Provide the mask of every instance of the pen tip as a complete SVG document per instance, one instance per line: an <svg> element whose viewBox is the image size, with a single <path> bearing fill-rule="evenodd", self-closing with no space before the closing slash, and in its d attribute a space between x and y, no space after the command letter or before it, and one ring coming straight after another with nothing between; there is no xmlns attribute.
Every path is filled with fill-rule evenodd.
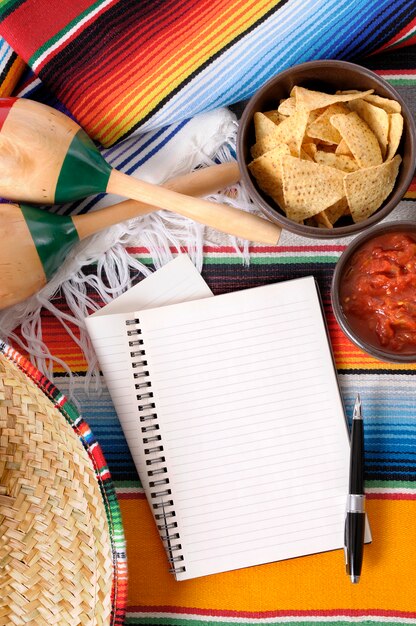
<svg viewBox="0 0 416 626"><path fill-rule="evenodd" d="M361 400L359 392L356 397L353 413L353 419L362 419Z"/></svg>
<svg viewBox="0 0 416 626"><path fill-rule="evenodd" d="M351 582L354 584L358 583L360 579L360 576L358 575L351 574Z"/></svg>

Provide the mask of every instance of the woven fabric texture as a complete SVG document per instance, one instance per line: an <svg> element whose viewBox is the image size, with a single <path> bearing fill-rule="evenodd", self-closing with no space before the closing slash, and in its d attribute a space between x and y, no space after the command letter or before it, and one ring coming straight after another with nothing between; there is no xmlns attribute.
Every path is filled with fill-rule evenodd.
<svg viewBox="0 0 416 626"><path fill-rule="evenodd" d="M352 623L367 624L385 623L412 624L416 618L416 593L413 582L413 572L416 549L414 518L416 502L416 466L413 452L416 442L416 405L414 390L416 366L388 365L367 356L346 339L334 319L329 300L329 290L333 269L346 244L307 242L295 238L278 247L252 246L250 266L245 266L232 248L212 246L204 248L203 276L216 294L312 274L317 278L322 296L346 411L350 418L356 393L360 392L364 406L366 446L366 487L368 495L368 512L373 534L373 544L366 547L362 578L358 586L352 586L345 573L343 552L338 551L177 583L168 571L169 567L146 500L108 393L87 396L81 380L87 366L77 346L64 337L60 325L50 315L44 318L46 339L59 355L67 360L79 377L76 393L85 414L100 439L114 479L125 526L129 567L129 599L125 624L163 624L167 626L237 623L255 626L262 624ZM129 252L152 269L152 260L143 246ZM407 208L415 207L415 201L408 196L402 204ZM67 305L61 300L56 304L65 311ZM68 384L64 376L59 381L60 386Z"/></svg>
<svg viewBox="0 0 416 626"><path fill-rule="evenodd" d="M410 2L297 2L176 2L177 12L173 16L169 2L123 2L123 29L111 16L120 15L121 2L61 1L55 11L54 2L10 0L2 3L1 32L37 73L20 84L20 94L62 107L45 88L46 84L92 135L107 145L133 132L148 130L147 135L133 136L103 152L109 160L131 174L146 166L150 172L164 148L182 131L192 113L246 98L273 73L295 63L321 57L355 59L380 74L398 89L412 109L416 113L416 54L415 39L415 4ZM253 626L287 624L414 624L416 620L416 592L414 588L416 479L415 455L416 435L415 366L388 365L366 356L346 339L334 320L329 299L329 286L335 263L348 241L321 242L283 233L279 247L252 246L249 267L233 247L206 245L203 252L203 276L216 294L309 274L316 275L321 290L343 396L349 416L357 390L362 395L366 433L366 483L368 494L368 511L374 539L366 549L362 581L353 587L345 575L342 551L256 567L177 584L169 574L167 561L139 480L108 393L86 392L84 379L88 366L78 345L49 311L42 312L43 337L53 354L69 365L77 377L74 392L84 415L101 444L113 478L124 522L129 566L129 593L126 624L175 626L236 623ZM234 31L217 40L217 49L207 47L208 32L203 32L199 20L175 49L181 74L169 72L172 44L161 24L191 24L192 11L212 11L228 29L224 16L226 6L234 7ZM416 183L415 179L391 219L413 215L416 208ZM159 259L151 258L143 240L129 254L151 270ZM97 206L100 199L95 197L59 209L62 213L85 212ZM70 383L60 363L53 369L60 389L67 392ZM71 313L59 292L53 302L63 313ZM131 69L141 63L140 95ZM93 278L97 273L96 264L84 269ZM156 72L146 81L146 67L154 67ZM101 305L96 293L88 286L88 295ZM68 323L68 329L76 335L79 329ZM244 14L248 23L244 24L236 18ZM139 272L131 277L133 282L142 278ZM152 64L144 54L151 49Z"/></svg>
<svg viewBox="0 0 416 626"><path fill-rule="evenodd" d="M26 67L25 63L2 38L0 41L0 97L6 97L11 95Z"/></svg>
<svg viewBox="0 0 416 626"><path fill-rule="evenodd" d="M414 44L416 5L408 0L356 0L352 2L332 0L316 0L306 3L301 0L167 0L94 0L4 0L0 4L0 33L76 118L91 137L108 146L138 129L149 130L180 121L197 113L246 99L273 74L289 66L311 59L326 58L356 59L374 52Z"/></svg>
<svg viewBox="0 0 416 626"><path fill-rule="evenodd" d="M58 321L46 311L43 316L44 338L54 353L69 364L72 371L78 375L76 394L85 415L101 442L115 483L126 531L130 586L126 624L164 624L168 626L238 623L256 626L261 624L354 623L365 624L387 623L412 624L416 619L416 594L413 583L413 564L416 557L416 545L413 524L416 496L416 470L413 451L416 441L416 402L414 396L415 366L388 365L371 358L350 343L335 322L329 301L329 286L336 261L347 244L347 240L326 242L305 239L284 232L278 247L257 246L250 249L250 266L245 265L232 247L204 246L203 276L216 294L309 274L316 276L321 290L345 406L350 417L356 392L361 392L364 407L366 435L366 485L368 493L368 511L374 538L372 545L366 548L362 579L357 587L351 585L344 571L343 555L341 551L272 564L177 584L168 572L167 561L142 489L108 393L87 395L82 381L88 367L79 348L62 329ZM364 63L391 82L401 93L411 108L416 112L416 63L414 46L367 58ZM409 218L416 209L416 181L415 179L391 219ZM151 166L151 143L126 154L125 168L134 168L144 157ZM129 253L146 266L153 268L153 260L141 242ZM64 372L58 365L54 369L61 388L69 384ZM61 311L68 312L66 302L58 295L54 302ZM153 145L172 140L166 130ZM97 267L89 266L85 273L94 275ZM90 296L100 304L97 294L89 290ZM132 277L133 282L143 277L137 274Z"/></svg>

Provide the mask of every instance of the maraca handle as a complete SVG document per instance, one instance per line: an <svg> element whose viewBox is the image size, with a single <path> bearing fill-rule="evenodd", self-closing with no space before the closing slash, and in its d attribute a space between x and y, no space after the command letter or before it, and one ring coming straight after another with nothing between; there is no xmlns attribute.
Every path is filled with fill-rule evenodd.
<svg viewBox="0 0 416 626"><path fill-rule="evenodd" d="M106 192L124 196L162 209L166 209L182 215L226 233L231 233L239 237L260 243L277 244L280 236L281 230L278 226L257 216L229 206L177 193L167 188L155 185L139 180L113 169L110 176Z"/></svg>
<svg viewBox="0 0 416 626"><path fill-rule="evenodd" d="M237 163L235 161L201 168L194 171L174 178L167 181L162 186L177 192L196 197L202 197L223 189L240 181L240 171Z"/></svg>
<svg viewBox="0 0 416 626"><path fill-rule="evenodd" d="M190 173L168 180L163 186L174 191L194 196L205 196L236 183L241 178L237 162L230 162L202 168ZM159 210L155 207L135 200L126 200L115 205L85 214L73 216L73 220L80 239L84 238L98 231L120 222Z"/></svg>

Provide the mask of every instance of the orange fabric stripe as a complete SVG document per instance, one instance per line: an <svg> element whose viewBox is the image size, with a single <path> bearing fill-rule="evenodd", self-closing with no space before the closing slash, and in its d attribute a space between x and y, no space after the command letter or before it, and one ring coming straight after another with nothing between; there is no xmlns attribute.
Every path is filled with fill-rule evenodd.
<svg viewBox="0 0 416 626"><path fill-rule="evenodd" d="M86 113L91 110L100 112L106 108L102 106L101 89L95 85L112 85L112 77L119 77L119 89L116 93L123 92L124 78L124 63L127 57L135 68L134 75L131 79L129 84L137 84L144 77L148 76L149 72L159 74L161 66L169 64L173 51L184 51L184 42L198 36L201 26L220 11L224 0L216 0L202 10L198 5L192 13L187 11L187 20L182 19L179 23L181 28L173 28L168 15L163 15L162 27L155 37L152 32L143 37L144 41L132 38L131 33L126 29L125 33L111 46L105 49L96 60L98 67L93 76L85 72L80 75L84 82L89 95L97 94L97 98L91 100L86 97L79 101L84 104ZM111 81L108 76L107 60L110 54L118 55L118 70L111 74ZM64 89L63 94L70 99L76 91L76 85L68 85L68 89ZM142 29L146 29L147 23L143 22Z"/></svg>
<svg viewBox="0 0 416 626"><path fill-rule="evenodd" d="M258 8L258 3L254 0L253 5L245 6L241 13L242 22L238 23L236 13L230 13L226 26L221 28L216 32L208 37L206 41L195 49L189 61L185 64L180 56L178 60L173 59L162 76L151 83L145 93L141 90L139 95L143 106L137 111L132 104L126 108L121 108L122 118L125 122L117 127L113 119L102 129L108 136L108 141L113 142L119 134L123 134L133 126L137 118L137 112L143 117L153 108L155 101L160 102L166 94L171 92L172 88L177 86L208 58L224 47L229 42L259 19ZM178 68L178 73L174 82L170 81L172 67ZM247 13L255 6L255 14ZM126 97L123 102L131 102ZM123 105L122 99L119 106ZM137 93L138 88L134 88ZM105 117L101 122L105 122ZM222 21L226 18L223 16Z"/></svg>
<svg viewBox="0 0 416 626"><path fill-rule="evenodd" d="M169 93L174 85L189 74L187 68L191 66L192 69L198 66L201 57L209 56L206 46L216 35L216 32L227 32L230 22L235 23L239 18L239 14L236 6L234 11L229 10L221 12L221 28L215 32L214 25L212 22L210 32L206 31L207 36L199 48L203 52L197 57L192 49L192 45L196 40L200 39L202 34L198 28L191 30L191 24L183 34L187 36L188 42L185 46L179 35L183 33L178 33L178 37L181 41L181 47L176 47L178 54L172 56L172 50L169 51L169 64L166 60L162 66L157 67L157 71L152 72L152 77L148 79L145 83L141 83L139 87L135 87L136 99L133 104L122 114L126 116L130 110L135 115L141 115L144 109L144 105L138 108L134 108L140 103L136 100L140 97L141 102L147 104L146 95L153 99L159 97L160 93L151 92L150 89L155 89L158 85L165 84L164 90ZM129 92L129 97L121 100L117 107L112 108L113 113L122 111L125 102L129 102L134 93ZM187 65L182 64L183 56L188 50L192 55ZM177 81L172 82L171 78L175 68L179 68L179 77ZM105 117L98 125L92 128L102 128L106 121ZM240 4L240 14L242 11L243 4L245 12L248 7L246 2ZM123 92L125 89L125 81L120 69L118 75L124 83ZM141 74L136 72L134 78L135 83L139 81ZM111 115L106 115L110 120L110 129L113 124ZM163 83L169 74L170 82L167 84ZM217 13L221 11L220 3L217 8ZM163 56L166 59L166 47ZM145 92L144 88L149 86ZM157 59L154 62L156 67ZM221 44L217 47L221 48ZM220 41L223 43L224 39Z"/></svg>
<svg viewBox="0 0 416 626"><path fill-rule="evenodd" d="M4 80L0 85L0 97L7 97L12 94L13 90L16 85L26 66L26 63L18 55L13 63Z"/></svg>
<svg viewBox="0 0 416 626"><path fill-rule="evenodd" d="M169 56L169 62L165 62L160 66L155 65L151 77L144 83L137 85L139 75L136 71L126 86L126 77L121 68L103 83L100 83L101 92L96 94L102 104L102 112L109 103L117 101L117 95L124 93L124 97L114 106L106 110L106 114L100 122L88 127L89 132L98 135L101 141L111 142L126 130L131 128L139 117L146 115L153 107L155 102L159 102L206 60L247 29L272 7L276 5L276 1L265 0L259 7L259 3L254 0L250 2L241 2L238 8L233 5L233 10L218 8L220 23L215 31L212 24L210 30L204 32L196 31L184 46L183 40L181 46L172 48L178 52ZM124 120L124 124L115 128L114 115L121 112ZM111 86L111 97L103 98L103 91L106 85ZM183 63L183 55L188 49L190 57L187 63ZM89 96L88 103L92 106L96 106L97 102ZM167 56L166 48L163 56ZM78 110L73 109L76 116ZM95 116L99 117L95 109ZM222 4L228 5L222 0Z"/></svg>
<svg viewBox="0 0 416 626"><path fill-rule="evenodd" d="M146 501L124 500L120 502L125 527L130 580L135 581L129 590L129 605L134 606L174 606L207 609L211 608L242 611L294 610L357 609L372 609L387 610L394 606L397 611L414 611L416 600L413 571L416 560L416 543L414 539L414 502L406 500L396 501L371 499L367 508L373 535L373 544L366 546L361 582L357 585L352 585L345 573L343 551L339 550L177 583L169 573L167 560L152 517ZM401 586L391 583L396 580L402 581Z"/></svg>
<svg viewBox="0 0 416 626"><path fill-rule="evenodd" d="M333 318L329 318L329 328L332 347L337 368L346 370L359 369L378 370L385 369L390 371L403 369L410 370L416 370L416 363L385 363L372 357L353 344L344 334Z"/></svg>
<svg viewBox="0 0 416 626"><path fill-rule="evenodd" d="M134 63L134 75L138 76L137 72L140 68L143 53L149 50L154 50L156 41L168 41L164 36L165 30L172 35L172 11L161 14L160 10L155 8L152 14L152 19L156 22L161 21L161 26L156 37L146 18L141 24L141 39L135 37L135 31L130 30L128 25L123 29L118 38L96 54L94 74L89 71L88 67L80 68L79 79L86 86L85 90L92 94L97 93L96 85L109 77L108 59L114 57L117 61L116 67L124 67L127 62L137 58L139 63ZM75 83L64 86L59 94L66 99L71 100L77 95L77 85ZM95 106L89 108L87 98L81 98L85 103L87 112L90 108L96 110ZM114 66L110 71L116 71Z"/></svg>
<svg viewBox="0 0 416 626"><path fill-rule="evenodd" d="M59 321L51 314L47 311L42 312L42 326L44 339L51 353L56 357L63 360L70 368L72 372L85 372L87 369L87 363L80 348L66 331L64 331ZM61 311L69 312L63 299L54 300L54 305ZM67 371L59 364L54 362L54 373L59 374ZM79 332L78 328L69 322L65 322L75 336L79 336ZM26 352L19 346L19 351L26 356L28 356ZM20 334L17 329L17 334Z"/></svg>

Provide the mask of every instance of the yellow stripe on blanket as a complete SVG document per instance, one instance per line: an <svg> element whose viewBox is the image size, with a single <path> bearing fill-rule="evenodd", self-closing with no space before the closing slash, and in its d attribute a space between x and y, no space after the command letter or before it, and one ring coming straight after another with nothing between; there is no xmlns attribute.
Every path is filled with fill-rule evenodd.
<svg viewBox="0 0 416 626"><path fill-rule="evenodd" d="M414 500L370 499L367 508L373 535L373 543L366 546L361 582L353 586L345 573L342 550L244 569L177 583L168 571L167 560L146 500L133 499L120 501L128 552L129 578L135 584L129 588L129 605L132 611L145 607L150 612L158 607L169 607L173 613L183 611L192 615L192 609L216 609L220 614L215 618L221 621L221 611L238 616L239 611L243 617L262 618L261 613L269 611L280 616L293 611L328 611L337 609L340 614L344 607L347 611L376 609L378 614L384 611L415 611L414 566L416 559L416 546L414 524Z"/></svg>
<svg viewBox="0 0 416 626"><path fill-rule="evenodd" d="M23 72L26 67L26 63L20 57L16 55L16 56L10 67L0 76L0 97L7 97L11 95L17 83Z"/></svg>

